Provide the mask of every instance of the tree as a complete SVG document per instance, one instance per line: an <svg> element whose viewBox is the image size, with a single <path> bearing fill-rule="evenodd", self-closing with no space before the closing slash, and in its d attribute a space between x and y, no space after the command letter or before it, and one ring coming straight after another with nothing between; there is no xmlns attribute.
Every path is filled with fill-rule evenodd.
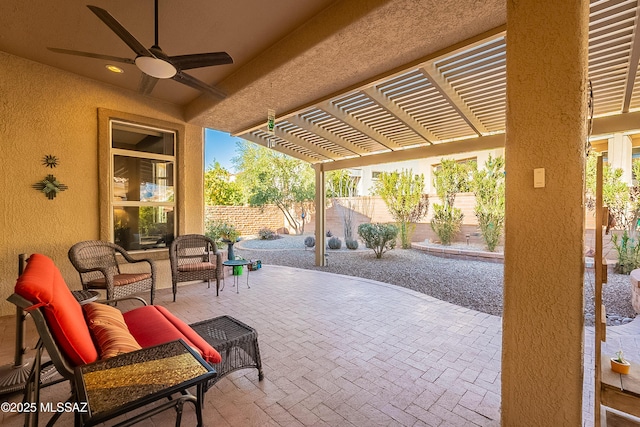
<svg viewBox="0 0 640 427"><path fill-rule="evenodd" d="M355 177L347 170L342 169L331 171L327 173L326 196L330 198L341 197L350 197L357 196L357 177Z"/></svg>
<svg viewBox="0 0 640 427"><path fill-rule="evenodd" d="M375 186L374 192L381 196L393 218L398 224L401 240L402 248L407 249L411 247L411 236L415 228L415 223L424 217L427 213L429 204L428 195L423 194L424 188L424 175L414 175L411 169L399 171L389 172L382 172Z"/></svg>
<svg viewBox="0 0 640 427"><path fill-rule="evenodd" d="M472 189L475 195L476 203L474 210L484 240L487 245L489 251L494 251L500 239L504 225L505 213L505 191L504 158L500 156L494 159L490 155L486 162L483 170L474 169L473 173L472 184Z"/></svg>
<svg viewBox="0 0 640 427"><path fill-rule="evenodd" d="M466 163L460 163L450 159L442 159L440 168L434 172L434 184L436 192L442 203L442 204L433 204L434 212L431 223L431 227L439 237L443 245L449 245L461 226L463 217L463 212L459 209L454 207L455 198L457 193L469 191L469 176L470 164Z"/></svg>
<svg viewBox="0 0 640 427"><path fill-rule="evenodd" d="M204 184L205 204L210 206L223 205L244 205L245 199L242 188L237 182L231 180L231 173L220 165L220 163L214 160L214 163L207 168L204 175Z"/></svg>
<svg viewBox="0 0 640 427"><path fill-rule="evenodd" d="M358 178L353 176L348 170L343 169L331 171L327 174L326 191L326 196L332 199L334 204L340 213L342 219L344 232L345 242L348 247L353 246L357 246L357 242L354 238L353 228L354 218L358 203L353 198L357 193L357 183Z"/></svg>
<svg viewBox="0 0 640 427"><path fill-rule="evenodd" d="M312 212L315 195L315 173L309 164L286 155L249 142L238 143L239 154L233 161L239 171L237 180L248 192L248 201L251 206L264 206L268 204L274 204L282 211L288 224L299 234L304 232L304 223L303 216L307 217Z"/></svg>

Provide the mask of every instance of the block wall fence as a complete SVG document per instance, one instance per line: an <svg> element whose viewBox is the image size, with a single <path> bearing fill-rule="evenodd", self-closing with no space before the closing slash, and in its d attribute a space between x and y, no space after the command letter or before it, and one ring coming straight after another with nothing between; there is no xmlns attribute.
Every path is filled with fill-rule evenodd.
<svg viewBox="0 0 640 427"><path fill-rule="evenodd" d="M243 236L256 235L261 228L269 228L280 233L294 233L293 229L289 228L282 212L274 205L269 205L262 208L246 206L205 206L205 226L212 221L224 221L232 224L238 228ZM327 207L325 229L344 240L343 212L347 209L352 211L353 225L353 233L357 237L357 225L368 222L393 223L393 219L381 197L377 196L366 197L340 198L331 200ZM460 193L455 200L455 207L460 208L464 215L462 228L453 241L466 244L468 235L470 244L483 244L478 226L477 219L474 213L475 199L473 193ZM432 230L430 226L434 203L441 203L437 197L429 197L429 211L427 217L417 224L412 238L413 242L432 241L439 241L438 237ZM585 248L594 248L595 213L587 211L585 215ZM315 232L315 216L312 212L305 220L305 234L311 234ZM609 239L605 238L605 256L612 259L617 258Z"/></svg>

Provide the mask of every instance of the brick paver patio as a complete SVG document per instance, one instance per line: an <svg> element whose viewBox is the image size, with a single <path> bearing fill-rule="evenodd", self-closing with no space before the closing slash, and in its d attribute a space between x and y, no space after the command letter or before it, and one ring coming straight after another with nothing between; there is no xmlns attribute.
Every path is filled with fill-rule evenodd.
<svg viewBox="0 0 640 427"><path fill-rule="evenodd" d="M278 266L265 266L250 275L251 289L247 289L243 278L239 295L231 286L234 281L227 279L227 288L218 296L203 283L180 286L176 303L172 302L170 289L158 290L157 304L163 305L189 323L228 313L258 330L265 380L258 382L256 369L238 370L219 381L206 395L204 415L207 426L499 426L500 399L501 318L453 305L407 289L370 280ZM5 317L0 325L4 337L0 363L10 363L13 356L13 320ZM57 385L43 391L42 400L52 402L64 401L68 396L68 385ZM139 424L143 426L171 426L175 420L173 412L165 412ZM22 415L3 413L2 426L22 426ZM194 411L187 404L182 425L195 424ZM64 414L60 426L72 422L70 414ZM21 395L10 395L9 400L20 401ZM30 328L26 334L33 340L35 332ZM585 405L587 418L591 403L586 400ZM592 376L587 365L584 378ZM587 385L585 398L590 397Z"/></svg>

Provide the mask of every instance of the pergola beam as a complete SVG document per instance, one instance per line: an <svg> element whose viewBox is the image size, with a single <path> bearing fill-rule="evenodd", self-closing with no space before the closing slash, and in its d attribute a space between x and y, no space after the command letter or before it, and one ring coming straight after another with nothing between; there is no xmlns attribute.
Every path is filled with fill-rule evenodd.
<svg viewBox="0 0 640 427"><path fill-rule="evenodd" d="M402 148L392 140L354 117L334 105L329 100L318 105L318 108L335 117L378 143L391 150Z"/></svg>
<svg viewBox="0 0 640 427"><path fill-rule="evenodd" d="M624 96L623 100L622 113L628 113L635 83L638 67L640 60L640 22L639 13L636 13L634 21L634 27L632 39L628 66L625 84Z"/></svg>
<svg viewBox="0 0 640 427"><path fill-rule="evenodd" d="M362 92L409 128L421 137L427 142L431 143L439 139L433 134L410 115L391 100L383 94L380 90L375 87L371 87L363 90Z"/></svg>
<svg viewBox="0 0 640 427"><path fill-rule="evenodd" d="M484 136L468 139L401 150L342 160L332 162L318 163L313 167L320 168L326 172L328 171L403 161L435 157L447 156L474 151L480 151L505 147L505 134L496 134L494 135Z"/></svg>
<svg viewBox="0 0 640 427"><path fill-rule="evenodd" d="M283 130L277 126L276 126L274 130L276 136L282 139L292 143L299 146L315 152L319 155L327 158L332 160L336 160L343 157L312 143L305 140L304 139Z"/></svg>
<svg viewBox="0 0 640 427"><path fill-rule="evenodd" d="M477 117L455 90L435 66L433 62L421 66L420 71L432 84L457 112L461 117L474 131L479 136L488 133L487 129L481 121Z"/></svg>
<svg viewBox="0 0 640 427"><path fill-rule="evenodd" d="M368 154L368 151L348 141L341 137L334 134L327 130L296 115L288 118L287 121L292 124L317 135L325 139L330 142L348 150L355 154L362 155Z"/></svg>
<svg viewBox="0 0 640 427"><path fill-rule="evenodd" d="M295 151L287 148L277 143L276 146L271 148L282 153L290 156L307 162L313 164L320 162L321 160L312 157ZM248 133L243 135L239 136L241 138L257 144L268 148L267 141L263 138L256 135L252 133Z"/></svg>

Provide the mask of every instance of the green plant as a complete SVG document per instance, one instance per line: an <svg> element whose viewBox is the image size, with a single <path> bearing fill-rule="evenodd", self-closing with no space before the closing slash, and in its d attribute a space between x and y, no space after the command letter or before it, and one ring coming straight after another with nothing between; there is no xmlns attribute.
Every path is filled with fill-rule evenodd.
<svg viewBox="0 0 640 427"><path fill-rule="evenodd" d="M484 240L487 246L488 250L493 252L500 240L504 225L505 213L505 189L504 158L500 156L494 159L490 155L484 167L484 170L473 170L472 188L476 198L476 204L474 210Z"/></svg>
<svg viewBox="0 0 640 427"><path fill-rule="evenodd" d="M415 223L427 215L429 204L428 195L423 194L424 188L424 175L414 175L411 169L408 170L396 171L388 173L384 172L380 174L375 187L375 193L381 196L393 218L397 221L399 229L402 248L407 249L411 247L411 236L415 228Z"/></svg>
<svg viewBox="0 0 640 427"><path fill-rule="evenodd" d="M616 358L612 359L619 363L623 364L627 364L629 363L624 357L623 351L620 349L614 354L616 354Z"/></svg>
<svg viewBox="0 0 640 427"><path fill-rule="evenodd" d="M237 242L240 236L240 232L233 225L226 222L218 222L209 223L206 230L205 235L217 242L223 241L228 243L229 242Z"/></svg>
<svg viewBox="0 0 640 427"><path fill-rule="evenodd" d="M618 255L618 263L616 267L616 272L622 274L629 274L633 270L640 267L640 242L636 239L630 237L628 232L624 229L622 236L612 233L611 239Z"/></svg>
<svg viewBox="0 0 640 427"><path fill-rule="evenodd" d="M353 250L357 249L359 245L357 240L353 239L345 239L345 243L347 248L351 250Z"/></svg>
<svg viewBox="0 0 640 427"><path fill-rule="evenodd" d="M244 188L248 195L248 201L251 206L263 207L269 204L277 206L283 214L287 222L296 234L304 234L305 220L313 210L315 194L315 173L310 164L277 151L248 142L239 142L238 146L239 156L234 159L235 166L238 171L236 182Z"/></svg>
<svg viewBox="0 0 640 427"><path fill-rule="evenodd" d="M434 184L436 192L442 203L442 204L433 204L434 212L431 224L432 229L439 237L443 245L449 245L461 227L463 216L462 211L454 207L455 198L457 193L469 191L469 171L475 166L475 162L469 163L460 163L454 160L446 159L442 159L439 169L434 171Z"/></svg>
<svg viewBox="0 0 640 427"><path fill-rule="evenodd" d="M462 223L463 215L462 211L460 209L447 205L433 204L434 212L431 222L431 226L433 230L439 237L443 245L450 245L453 239L460 229Z"/></svg>
<svg viewBox="0 0 640 427"><path fill-rule="evenodd" d="M206 229L204 234L208 237L215 241L217 243L221 242L221 235L220 228L221 222L216 222L212 221L207 224Z"/></svg>
<svg viewBox="0 0 640 427"><path fill-rule="evenodd" d="M278 237L276 233L272 230L266 227L261 229L258 232L258 236L260 240L273 240L277 238Z"/></svg>
<svg viewBox="0 0 640 427"><path fill-rule="evenodd" d="M204 174L204 192L205 204L210 206L221 205L243 205L246 200L242 187L239 183L232 180L232 174L226 169L220 165L220 163L214 160L213 164L209 165Z"/></svg>
<svg viewBox="0 0 640 427"><path fill-rule="evenodd" d="M368 223L363 223L358 228L358 234L365 243L365 246L373 250L377 258L381 258L384 252L394 249L396 244L396 240L398 233L398 227L392 224Z"/></svg>
<svg viewBox="0 0 640 427"><path fill-rule="evenodd" d="M340 249L342 245L342 242L338 237L334 236L330 238L327 243L330 249Z"/></svg>
<svg viewBox="0 0 640 427"><path fill-rule="evenodd" d="M315 237L313 236L307 236L304 241L305 246L311 248L315 246Z"/></svg>

